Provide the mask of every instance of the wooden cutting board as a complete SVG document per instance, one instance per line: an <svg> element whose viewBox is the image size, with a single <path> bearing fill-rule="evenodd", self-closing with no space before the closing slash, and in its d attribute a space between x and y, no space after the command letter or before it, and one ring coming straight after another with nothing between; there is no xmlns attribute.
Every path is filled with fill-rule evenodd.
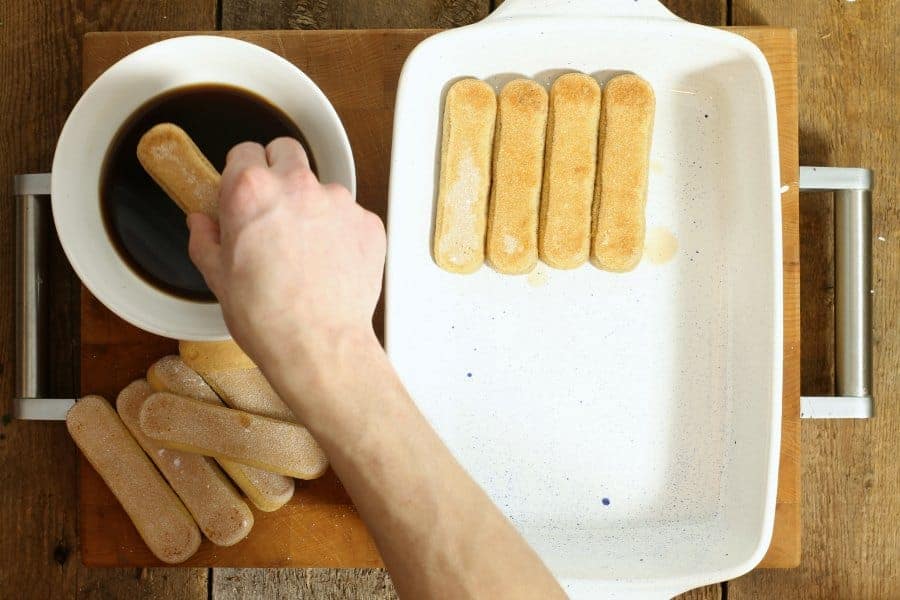
<svg viewBox="0 0 900 600"><path fill-rule="evenodd" d="M347 129L357 162L358 200L366 207L385 217L394 99L399 72L406 57L416 44L436 31L428 30L229 32L233 36L261 45L287 58L310 76L329 96ZM737 33L755 42L764 52L772 68L777 95L782 182L790 188L783 194L785 329L784 414L776 523L773 541L762 567L790 567L798 565L800 556L799 291L797 96L796 39L793 30L764 28L732 28ZM280 510L269 514L254 510L256 524L247 539L232 547L220 549L205 540L197 554L183 565L217 567L368 567L381 565L380 557L366 529L339 481L330 471L323 479L300 484L292 500ZM99 393L111 400L132 380L143 377L148 366L162 355L176 352L176 343L136 329L116 317L83 288L81 332L81 393ZM89 566L163 566L146 548L118 502L83 457L80 464L80 539L83 562ZM119 32L86 34L84 46L83 81L85 87L118 59L147 44L180 34ZM383 312L379 307L375 326L381 332Z"/></svg>

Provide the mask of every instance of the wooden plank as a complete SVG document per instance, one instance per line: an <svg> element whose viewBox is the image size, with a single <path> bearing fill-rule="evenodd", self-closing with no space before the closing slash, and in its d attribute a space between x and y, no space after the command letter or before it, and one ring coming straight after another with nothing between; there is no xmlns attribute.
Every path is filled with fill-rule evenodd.
<svg viewBox="0 0 900 600"><path fill-rule="evenodd" d="M780 152L780 170L782 185L788 187L782 194L783 272L784 303L783 308L784 341L781 448L775 526L772 543L760 567L795 567L800 561L800 280L798 227L799 219L799 206L797 58L796 32L792 30L768 28L732 28L734 32L741 34L753 32L753 40L763 52L770 64L776 91L776 102L778 106L778 129Z"/></svg>
<svg viewBox="0 0 900 600"><path fill-rule="evenodd" d="M314 598L318 600L343 600L347 598L356 598L370 600L395 600L397 596L390 578L384 569L213 569L212 600L240 600L251 597L260 598ZM720 600L723 596L721 584L716 584L696 589L679 596L676 600Z"/></svg>
<svg viewBox="0 0 900 600"><path fill-rule="evenodd" d="M724 597L723 584L714 584L712 585L706 586L689 591L681 595L677 596L675 600L719 600Z"/></svg>
<svg viewBox="0 0 900 600"><path fill-rule="evenodd" d="M705 0L701 1L691 0L661 0L662 4L675 14L685 20L696 23L713 26L717 26L726 25L727 8L727 4L726 0Z"/></svg>
<svg viewBox="0 0 900 600"><path fill-rule="evenodd" d="M222 0L222 28L226 30L233 29L308 29L449 28L476 22L488 14L490 0L421 0L414 2L403 0L344 0L340 2L311 2L307 0Z"/></svg>
<svg viewBox="0 0 900 600"><path fill-rule="evenodd" d="M802 164L869 167L876 171L876 188L873 195L874 391L877 414L873 420L862 422L807 422L804 427L803 488L803 558L799 568L787 571L756 571L728 585L732 598L897 598L900 549L900 473L897 466L896 432L900 426L900 377L900 341L895 324L900 310L900 211L896 209L898 152L896 140L900 132L896 102L898 90L897 0L874 3L824 3L807 0L789 3L774 0L750 0L733 6L736 24L773 24L798 27L800 51L800 159ZM833 351L832 203L824 197L804 197L801 208L803 387L806 394L832 393Z"/></svg>
<svg viewBox="0 0 900 600"><path fill-rule="evenodd" d="M397 596L390 578L385 569L213 569L211 600L243 600L247 598L276 598L280 599L307 598L319 600L344 600L349 598L371 600L394 600Z"/></svg>
<svg viewBox="0 0 900 600"><path fill-rule="evenodd" d="M275 0L224 0L222 7L222 29L314 29L397 28L448 28L468 24L484 18L489 13L490 3L486 0L427 0L419 2L355 0L330 4ZM724 25L727 9L726 0L664 0L663 4L677 15L689 21L709 25Z"/></svg>
<svg viewBox="0 0 900 600"><path fill-rule="evenodd" d="M147 572L141 579L133 568L92 572L82 567L77 553L76 512L76 451L62 424L11 421L14 373L13 230L12 176L16 173L49 171L55 140L65 119L80 94L81 39L84 32L97 29L183 29L215 26L215 0L189 0L182 2L113 2L0 3L0 72L5 77L0 99L0 113L9 116L0 122L0 189L6 201L0 204L0 235L5 242L0 248L4 284L0 304L0 391L3 419L0 429L0 532L0 589L22 597L75 597L81 594L108 597L129 597L148 592L187 598L205 597L207 571ZM63 398L78 393L79 324L78 310L81 288L54 237L49 252L50 356L50 393Z"/></svg>
<svg viewBox="0 0 900 600"><path fill-rule="evenodd" d="M679 17L690 22L713 26L721 26L726 25L727 7L727 0L659 0L663 5ZM503 0L495 0L494 7L499 6Z"/></svg>

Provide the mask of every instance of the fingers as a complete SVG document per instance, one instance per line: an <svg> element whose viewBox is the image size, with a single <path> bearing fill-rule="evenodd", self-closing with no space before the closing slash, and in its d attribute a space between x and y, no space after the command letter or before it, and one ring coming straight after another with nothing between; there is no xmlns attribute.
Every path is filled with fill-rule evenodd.
<svg viewBox="0 0 900 600"><path fill-rule="evenodd" d="M233 147L228 153L226 157L226 171L230 168L240 171L252 166L263 167L268 167L265 149L259 144L255 142L243 142Z"/></svg>
<svg viewBox="0 0 900 600"><path fill-rule="evenodd" d="M189 250L190 258L201 273L212 291L216 295L221 278L221 250L219 240L219 228L217 223L207 215L200 213L193 213L188 216L187 222L190 231Z"/></svg>
<svg viewBox="0 0 900 600"><path fill-rule="evenodd" d="M229 197L231 193L239 184L243 173L249 170L266 170L268 165L264 148L260 144L253 142L244 142L235 146L228 152L220 186L220 209L223 197Z"/></svg>
<svg viewBox="0 0 900 600"><path fill-rule="evenodd" d="M304 169L308 170L310 166L309 160L306 151L299 142L295 139L287 137L280 137L269 143L265 150L268 163L271 169L282 174L288 173Z"/></svg>

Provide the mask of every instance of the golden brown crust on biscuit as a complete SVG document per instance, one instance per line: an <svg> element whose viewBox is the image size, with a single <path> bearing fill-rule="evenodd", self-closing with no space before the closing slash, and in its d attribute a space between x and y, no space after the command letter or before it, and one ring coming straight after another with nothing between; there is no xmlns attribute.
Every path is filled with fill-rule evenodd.
<svg viewBox="0 0 900 600"><path fill-rule="evenodd" d="M516 79L505 85L499 96L493 160L493 177L488 215L486 253L488 261L497 272L509 274L520 274L530 272L536 264L538 255L537 245L538 219L544 156L544 148L548 103L547 91L532 80Z"/></svg>
<svg viewBox="0 0 900 600"><path fill-rule="evenodd" d="M539 238L540 259L554 268L567 269L578 267L588 259L590 249L591 217L597 161L597 139L601 100L601 88L593 78L581 73L571 73L558 77L550 91L545 164L542 193Z"/></svg>
<svg viewBox="0 0 900 600"><path fill-rule="evenodd" d="M655 96L649 83L633 73L614 77L604 88L599 130L598 171L593 210L591 261L597 267L608 271L623 272L633 269L639 262L643 252L645 229L645 210L650 149L655 108Z"/></svg>
<svg viewBox="0 0 900 600"><path fill-rule="evenodd" d="M484 261L484 243L490 175L491 151L496 113L496 95L489 85L476 79L463 79L453 84L447 92L444 109L441 151L441 166L435 220L433 255L436 263L445 270L458 273L471 273L478 269Z"/></svg>
<svg viewBox="0 0 900 600"><path fill-rule="evenodd" d="M202 375L211 372L226 371L255 368L255 364L241 349L234 341L230 340L215 342L201 342L179 341L179 354L186 365Z"/></svg>

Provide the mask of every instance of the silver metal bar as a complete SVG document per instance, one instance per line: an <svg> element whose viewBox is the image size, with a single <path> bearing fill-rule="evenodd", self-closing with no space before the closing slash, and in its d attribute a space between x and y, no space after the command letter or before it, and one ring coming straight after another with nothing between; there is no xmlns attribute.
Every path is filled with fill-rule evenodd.
<svg viewBox="0 0 900 600"><path fill-rule="evenodd" d="M837 396L868 397L872 392L871 321L872 298L873 294L871 268L871 191L857 190L837 190L834 201L835 245L835 323L836 364L835 385Z"/></svg>
<svg viewBox="0 0 900 600"><path fill-rule="evenodd" d="M48 391L47 370L47 337L46 252L50 213L48 202L50 191L50 174L45 174L17 175L14 180L14 192L16 196L16 361L14 415L16 419L30 419L53 420L64 419L72 400L44 399Z"/></svg>
<svg viewBox="0 0 900 600"><path fill-rule="evenodd" d="M46 229L47 213L46 200L34 194L27 193L17 197L16 214L16 353L17 360L16 377L16 395L20 398L39 398L46 394L45 366L46 358L45 338L46 306L43 290L46 267Z"/></svg>
<svg viewBox="0 0 900 600"><path fill-rule="evenodd" d="M871 267L872 238L871 231L871 205L872 171L865 169L814 167L801 167L800 191L834 191L835 263L835 361L836 369L835 386L837 397L801 397L801 417L806 418L871 418L873 414L872 381L872 299L873 293Z"/></svg>

